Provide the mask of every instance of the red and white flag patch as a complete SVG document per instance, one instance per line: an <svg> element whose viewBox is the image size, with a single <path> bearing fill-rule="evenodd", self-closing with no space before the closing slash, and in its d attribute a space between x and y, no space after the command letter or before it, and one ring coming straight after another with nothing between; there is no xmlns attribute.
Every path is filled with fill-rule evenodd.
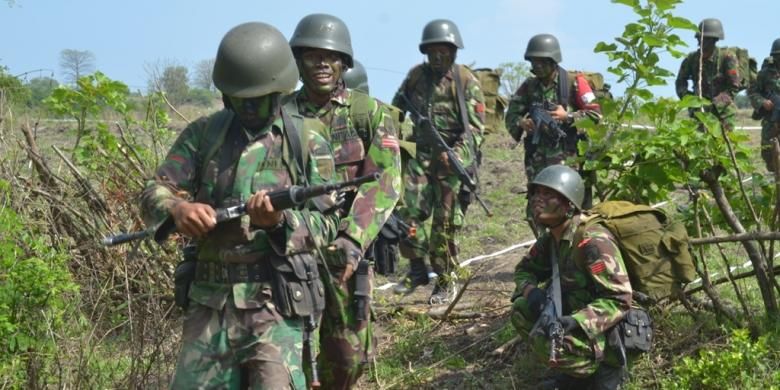
<svg viewBox="0 0 780 390"><path fill-rule="evenodd" d="M389 135L383 138L382 137L381 143L382 147L390 149L397 151L400 151L399 143L398 139L394 136L393 135Z"/></svg>
<svg viewBox="0 0 780 390"><path fill-rule="evenodd" d="M589 266L591 273L595 275L604 272L606 269L606 265L603 260L600 260L596 262L589 265Z"/></svg>

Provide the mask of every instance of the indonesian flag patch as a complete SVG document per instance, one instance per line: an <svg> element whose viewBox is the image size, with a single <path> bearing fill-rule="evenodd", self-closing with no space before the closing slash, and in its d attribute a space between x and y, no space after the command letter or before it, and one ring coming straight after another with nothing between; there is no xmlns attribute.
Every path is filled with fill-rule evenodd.
<svg viewBox="0 0 780 390"><path fill-rule="evenodd" d="M599 260L599 261L593 263L589 265L590 270L592 274L596 275L601 273L605 271L606 270L606 266L603 260Z"/></svg>
<svg viewBox="0 0 780 390"><path fill-rule="evenodd" d="M482 103L477 103L475 107L475 111L478 113L482 113L485 112L485 105Z"/></svg>
<svg viewBox="0 0 780 390"><path fill-rule="evenodd" d="M400 151L399 143L398 139L394 136L393 135L389 135L383 138L382 139L382 144L381 142L382 147L390 149L397 151Z"/></svg>

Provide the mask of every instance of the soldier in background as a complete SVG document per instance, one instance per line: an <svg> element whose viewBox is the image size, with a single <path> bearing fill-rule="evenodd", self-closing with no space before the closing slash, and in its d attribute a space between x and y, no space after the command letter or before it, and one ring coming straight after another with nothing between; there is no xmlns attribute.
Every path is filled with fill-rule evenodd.
<svg viewBox="0 0 780 390"><path fill-rule="evenodd" d="M713 114L719 119L724 130L729 131L734 130L737 109L734 98L741 88L740 77L738 70L738 59L734 54L721 49L716 46L717 41L725 38L723 27L719 19L711 18L706 18L699 25L699 29L695 36L699 44L700 49L690 53L682 62L675 82L677 97L682 98L689 94L697 95L710 100L711 104L703 108L705 111ZM689 88L689 80L693 85L693 92ZM691 110L690 115L694 117L695 110ZM700 71L699 63L703 63Z"/></svg>
<svg viewBox="0 0 780 390"><path fill-rule="evenodd" d="M607 343L607 333L620 322L632 306L632 289L626 267L615 237L608 229L600 224L586 226L579 242L574 242L580 219L584 190L582 179L576 171L563 165L552 165L540 171L529 186L533 216L538 226L545 229L536 242L516 266L514 277L516 286L512 299L511 321L521 336L531 347L534 356L546 364L550 364L556 376L539 388L562 389L618 389L626 377L626 362L617 351ZM550 288L547 292L539 287L543 282L549 286L555 276L560 278L560 294L557 298L561 303L559 322L563 332L559 345L551 352L551 335L545 334L546 329L533 328L550 298L556 299Z"/></svg>
<svg viewBox="0 0 780 390"><path fill-rule="evenodd" d="M529 40L524 56L531 64L531 72L535 75L525 80L510 99L505 118L506 128L515 141L519 142L523 139L525 151L524 160L527 180L530 182L541 170L551 165L568 164L573 168L578 169L574 158L578 152L577 143L586 136L579 134L573 122L587 116L597 121L600 117L600 108L595 100L595 95L588 84L580 82L578 76L570 76L568 72L559 65L562 60L560 45L556 37L550 34L537 34ZM557 123L558 131L547 125L538 127L533 118L537 115L548 115ZM537 237L540 230L534 225L529 201L526 210L526 219ZM587 186L584 203L586 208L590 207L592 200L591 186ZM544 110L537 113L533 110Z"/></svg>
<svg viewBox="0 0 780 390"><path fill-rule="evenodd" d="M780 39L776 39L771 46L770 56L763 61L762 67L758 74L756 83L752 85L748 95L757 115L762 121L761 146L761 155L769 172L775 172L775 161L773 157L771 139L777 137L780 133L780 113L774 114L780 107L775 106L780 103Z"/></svg>
<svg viewBox="0 0 780 390"><path fill-rule="evenodd" d="M193 267L176 267L176 283L184 282L185 311L181 349L171 387L175 389L213 388L307 388L302 359L304 316L322 311L325 302L321 288L305 288L300 292L302 303L294 307L280 291L287 291L291 284L309 286L319 284L316 258L312 253L317 245L323 245L336 237L338 216L322 212L335 205L334 197L324 196L306 204L306 209L274 210L266 193L292 185L321 184L330 181L335 168L330 147L320 135L293 126L280 103L281 96L294 90L299 76L293 55L284 36L272 26L262 23L245 23L230 30L220 42L213 73L214 84L222 93L226 108L192 123L180 134L141 196L141 208L148 227L172 216L178 232L193 238L195 260L182 262ZM215 208L234 206L246 202L248 215L217 225ZM313 270L304 278L282 271L294 265ZM295 167L299 157L308 163L303 172ZM287 147L294 137L301 147L293 150Z"/></svg>
<svg viewBox="0 0 780 390"><path fill-rule="evenodd" d="M400 294L408 294L418 286L429 283L425 258L429 256L433 270L438 276L429 301L432 305L448 302L456 292L455 275L459 266L457 236L464 223L466 209L473 195L465 189L450 165L445 152L433 149L433 135L427 134L433 127L456 153L463 166L475 177L479 161L479 150L483 141L485 103L478 80L467 67L455 63L457 50L463 48L463 41L457 27L451 20L437 19L424 26L419 51L427 56L428 61L411 69L393 99L392 104L405 113L409 112L415 125L412 136L416 144L416 158L410 161L404 180L404 206L398 211L402 220L411 223L417 234L401 243L401 253L410 260L410 272L394 291ZM432 215L433 219L429 238L424 235L421 226Z"/></svg>
<svg viewBox="0 0 780 390"><path fill-rule="evenodd" d="M327 304L320 330L321 349L318 360L323 387L330 389L346 389L353 386L374 354L375 341L370 320L370 300L372 293L372 269L363 255L391 214L400 197L401 185L400 151L395 123L381 107L381 103L362 92L347 89L342 78L345 71L353 65L353 52L348 28L340 18L326 14L311 14L300 20L290 40L304 86L291 97L286 105L302 117L307 126L325 137L333 148L337 178L345 180L368 174L377 173L381 175L378 181L365 184L348 194L341 208L342 219L338 236L324 252L327 272L322 272L326 291Z"/></svg>

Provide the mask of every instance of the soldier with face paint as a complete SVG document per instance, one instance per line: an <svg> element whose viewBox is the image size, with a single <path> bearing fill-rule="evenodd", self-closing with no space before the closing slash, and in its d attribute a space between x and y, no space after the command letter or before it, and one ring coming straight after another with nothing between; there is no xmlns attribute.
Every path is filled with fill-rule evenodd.
<svg viewBox="0 0 780 390"><path fill-rule="evenodd" d="M583 232L577 232L580 222L580 214L584 191L582 179L576 171L563 165L554 165L543 169L530 185L532 215L536 223L545 230L526 256L517 264L514 275L516 288L512 298L513 306L511 321L520 334L532 347L535 356L547 364L550 356L550 341L543 335L529 335L547 300L547 294L539 285L550 280L552 273L552 253L557 253L562 295L562 315L560 322L565 332L563 344L558 350L557 365L553 369L558 374L546 388L585 389L616 389L624 381L626 374L625 366L620 364L615 349L607 348L606 333L621 321L632 305L632 290L628 274L615 238L606 227L599 224L588 225ZM581 234L580 242L573 242Z"/></svg>
<svg viewBox="0 0 780 390"><path fill-rule="evenodd" d="M687 95L699 95L710 100L712 104L704 107L705 111L714 114L720 121L722 127L728 131L734 130L737 109L734 98L741 88L737 57L733 54L721 49L716 46L717 41L725 38L724 30L720 20L713 18L707 18L702 21L695 36L700 49L692 52L682 61L675 83L677 96L681 98ZM689 83L693 84L693 92L689 88ZM690 111L692 117L696 111Z"/></svg>
<svg viewBox="0 0 780 390"><path fill-rule="evenodd" d="M416 155L405 168L403 205L398 212L402 220L416 228L416 235L401 242L401 253L410 260L410 271L394 292L407 295L417 287L429 283L425 258L429 257L433 270L438 276L429 303L442 304L453 298L456 292L455 276L458 266L458 253L457 236L464 223L466 209L473 195L464 188L457 175L450 166L446 154L433 148L428 126L432 124L444 140L456 153L461 163L474 177L477 172L480 146L483 141L485 118L485 104L479 81L467 67L455 63L457 50L463 48L463 43L456 25L451 21L444 19L430 21L424 28L419 49L427 58L426 62L411 69L393 99L392 105L410 114L415 124L411 138L416 144ZM425 236L422 224L433 215L429 239ZM428 118L430 123L423 120L420 116Z"/></svg>
<svg viewBox="0 0 780 390"><path fill-rule="evenodd" d="M346 25L337 17L325 14L313 14L305 17L299 22L290 40L304 86L291 96L285 104L302 117L305 125L328 139L333 149L338 179L346 179L379 172L380 180L363 185L348 194L341 209L343 219L339 228L338 237L323 250L327 271L321 272L326 291L327 305L321 324L319 363L323 387L330 389L347 389L354 385L373 356L375 343L370 316L370 306L372 271L363 255L393 211L401 192L400 151L395 123L377 100L361 92L347 89L342 77L345 71L353 65L351 39Z"/></svg>
<svg viewBox="0 0 780 390"><path fill-rule="evenodd" d="M240 25L230 30L221 41L216 58L213 81L222 93L226 108L192 123L179 136L142 194L141 201L145 222L151 227L171 216L179 232L192 238L194 259L188 259L182 264L194 264L192 268L176 268L177 286L181 269L188 279L181 350L171 385L174 389L212 388L244 388L307 389L302 349L305 317L324 309L324 296L320 287L297 290L303 304L292 307L285 293L292 286L320 284L313 250L337 237L338 216L325 211L335 207L334 196L319 196L301 208L275 211L266 193L294 185L316 185L332 181L335 169L330 146L319 134L295 127L280 104L281 96L294 90L298 77L298 70L286 38L269 24L253 22ZM243 204L247 205L247 215L217 225L215 209ZM299 266L313 270L304 279L286 270ZM304 167L296 167L299 157L306 162ZM290 150L294 141L299 148Z"/></svg>

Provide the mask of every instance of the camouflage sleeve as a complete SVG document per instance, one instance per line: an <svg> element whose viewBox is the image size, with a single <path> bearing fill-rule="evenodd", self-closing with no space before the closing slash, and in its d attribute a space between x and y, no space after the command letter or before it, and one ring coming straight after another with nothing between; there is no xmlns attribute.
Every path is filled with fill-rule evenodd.
<svg viewBox="0 0 780 390"><path fill-rule="evenodd" d="M464 87L465 101L468 112L468 118L471 126L471 130L478 150L484 141L485 117L485 99L478 80L474 74L469 71L467 80Z"/></svg>
<svg viewBox="0 0 780 390"><path fill-rule="evenodd" d="M544 249L546 242L549 242L549 236L542 236L530 249L528 252L515 267L514 278L516 286L516 292L520 293L529 285L536 285L541 281L549 279L552 274L550 261Z"/></svg>
<svg viewBox="0 0 780 390"><path fill-rule="evenodd" d="M146 225L150 227L158 224L168 217L170 209L181 200L192 200L195 192L195 181L197 174L199 157L198 150L200 143L206 129L208 121L208 117L203 117L192 123L183 130L169 150L166 157L160 166L156 170L154 178L148 181L141 195L141 213Z"/></svg>
<svg viewBox="0 0 780 390"><path fill-rule="evenodd" d="M723 59L721 68L723 73L725 90L733 97L741 90L738 59L734 54L726 54Z"/></svg>
<svg viewBox="0 0 780 390"><path fill-rule="evenodd" d="M572 315L591 340L592 339L608 330L619 322L630 308L632 300L632 291L627 270L613 235L604 227L596 225L586 230L581 241L577 245L576 250L581 253L583 260L583 271L590 276L591 281L594 285L593 291L595 299L586 306Z"/></svg>
<svg viewBox="0 0 780 390"><path fill-rule="evenodd" d="M523 131L520 127L520 122L527 114L529 109L528 94L528 81L525 81L518 89L510 99L505 116L505 124L508 131L515 141L519 142L521 140Z"/></svg>
<svg viewBox="0 0 780 390"><path fill-rule="evenodd" d="M336 204L335 193L321 196L307 202L305 211L290 209L284 211L285 219L285 234L281 236L285 243L284 255L288 255L312 250L316 247L323 247L337 237L339 221L337 213L322 213L322 209ZM315 132L307 132L308 138L308 154L309 152L307 175L309 185L318 185L330 183L334 177L335 168L332 151L329 143L320 135Z"/></svg>
<svg viewBox="0 0 780 390"><path fill-rule="evenodd" d="M380 230L389 217L400 197L401 191L401 159L398 134L395 123L386 110L381 108L380 104L377 100L372 99L374 105L371 111L371 124L373 136L362 164L361 170L363 175L379 173L380 177L378 181L366 183L359 187L348 216L342 221L343 233L360 245L364 252L377 236Z"/></svg>
<svg viewBox="0 0 780 390"><path fill-rule="evenodd" d="M693 72L692 65L692 56L689 55L682 61L675 81L676 93L679 99L691 93L690 92L688 85L690 79Z"/></svg>
<svg viewBox="0 0 780 390"><path fill-rule="evenodd" d="M391 104L399 109L403 114L409 111L408 103L404 96L406 93L411 75L413 71L412 69L406 76L393 98Z"/></svg>
<svg viewBox="0 0 780 390"><path fill-rule="evenodd" d="M766 73L763 67L757 74L756 82L751 84L748 93L748 97L752 107L755 109L761 109L762 106L765 99L765 87Z"/></svg>

